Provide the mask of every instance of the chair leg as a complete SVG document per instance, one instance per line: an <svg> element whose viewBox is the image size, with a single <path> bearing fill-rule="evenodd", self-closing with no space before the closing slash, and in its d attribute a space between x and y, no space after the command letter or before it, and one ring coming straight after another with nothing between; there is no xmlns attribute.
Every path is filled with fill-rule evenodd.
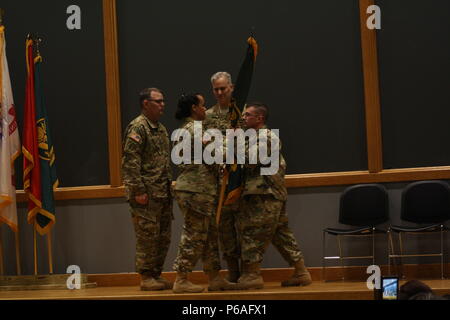
<svg viewBox="0 0 450 320"><path fill-rule="evenodd" d="M326 282L326 278L325 267L326 269L325 260L325 255L326 251L325 249L326 233L327 232L323 231L322 254L322 278L324 282Z"/></svg>
<svg viewBox="0 0 450 320"><path fill-rule="evenodd" d="M375 228L372 228L372 265L375 265Z"/></svg>
<svg viewBox="0 0 450 320"><path fill-rule="evenodd" d="M387 255L388 271L388 275L390 275L391 263L390 259L391 257L390 237L390 231L389 228L386 234L387 245L387 249L388 257Z"/></svg>
<svg viewBox="0 0 450 320"><path fill-rule="evenodd" d="M391 252L393 256L394 254L395 256L395 251L393 239L392 232L390 229L388 232L388 242L389 240L388 249L388 272L390 276L391 274ZM397 265L395 257L393 257L394 264L397 268Z"/></svg>
<svg viewBox="0 0 450 320"><path fill-rule="evenodd" d="M343 282L345 280L345 276L343 260L341 241L341 238L338 234L337 238L339 251L339 255L341 267L342 273L342 278Z"/></svg>
<svg viewBox="0 0 450 320"><path fill-rule="evenodd" d="M399 236L400 252L400 270L399 268L400 273L399 275L403 280L405 277L404 272L403 255L403 247L402 234L403 233L399 232Z"/></svg>

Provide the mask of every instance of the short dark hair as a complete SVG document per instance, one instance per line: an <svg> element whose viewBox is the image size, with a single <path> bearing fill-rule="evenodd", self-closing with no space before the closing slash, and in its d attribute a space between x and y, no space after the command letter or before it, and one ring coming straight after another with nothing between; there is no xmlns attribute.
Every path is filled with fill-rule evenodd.
<svg viewBox="0 0 450 320"><path fill-rule="evenodd" d="M259 102L249 102L248 104L247 102L246 108L254 107L259 115L262 115L264 118L264 122L267 122L269 115L269 108L266 104Z"/></svg>
<svg viewBox="0 0 450 320"><path fill-rule="evenodd" d="M162 94L164 94L163 91L157 88L153 87L150 88L142 89L139 95L139 100L141 108L143 105L144 100L147 100L151 98L151 93L154 92L158 92Z"/></svg>
<svg viewBox="0 0 450 320"><path fill-rule="evenodd" d="M190 117L192 113L192 105L198 105L200 102L200 98L199 100L198 96L203 96L204 95L197 93L194 94L183 94L180 98L177 105L177 108L175 116L176 119L181 120L185 118Z"/></svg>
<svg viewBox="0 0 450 320"><path fill-rule="evenodd" d="M399 292L399 300L408 300L415 296L419 294L433 294L432 290L429 286L422 282L418 280L411 280L401 286Z"/></svg>

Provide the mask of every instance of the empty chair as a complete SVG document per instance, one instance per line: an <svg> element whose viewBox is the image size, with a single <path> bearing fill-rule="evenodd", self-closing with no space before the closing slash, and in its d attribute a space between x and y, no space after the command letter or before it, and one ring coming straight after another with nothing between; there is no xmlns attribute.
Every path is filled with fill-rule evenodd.
<svg viewBox="0 0 450 320"><path fill-rule="evenodd" d="M417 224L415 226L407 225L393 225L388 228L388 235L390 244L388 265L390 273L391 259L396 258L400 258L401 265L403 265L402 258L426 256L430 257L435 256L440 257L441 267L441 278L444 278L444 266L443 262L444 258L443 237L443 233L446 228L444 222L450 218L450 187L445 181L436 180L432 181L420 181L409 184L402 192L401 209L401 220ZM402 235L415 235L413 236L440 233L440 248L439 252L423 253L416 253L404 254L404 245ZM392 233L398 233L399 253L395 253L394 243Z"/></svg>
<svg viewBox="0 0 450 320"><path fill-rule="evenodd" d="M322 273L324 281L326 280L326 260L340 260L341 267L344 268L344 260L357 259L372 259L372 264L375 264L375 234L380 233L386 233L386 231L376 227L378 225L387 221L389 217L389 203L387 191L384 186L377 184L362 184L349 187L344 190L340 198L339 223L344 224L350 227L345 229L339 228L327 228L323 230L323 264ZM350 236L367 237L372 239L371 251L371 255L361 256L343 256L342 244L341 238ZM339 256L326 256L326 235L336 236L339 253Z"/></svg>

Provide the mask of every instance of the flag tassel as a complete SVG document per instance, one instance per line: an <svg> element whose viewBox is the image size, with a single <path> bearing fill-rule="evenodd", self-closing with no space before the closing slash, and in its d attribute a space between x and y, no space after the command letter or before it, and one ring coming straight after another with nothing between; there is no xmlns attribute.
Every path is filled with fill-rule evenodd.
<svg viewBox="0 0 450 320"><path fill-rule="evenodd" d="M20 244L19 231L15 232L15 236L16 254L16 267L17 275L20 276L21 274L21 263L20 248Z"/></svg>
<svg viewBox="0 0 450 320"><path fill-rule="evenodd" d="M49 273L52 274L53 274L53 263L52 248L52 244L51 231L49 231L47 235L47 239L48 253Z"/></svg>

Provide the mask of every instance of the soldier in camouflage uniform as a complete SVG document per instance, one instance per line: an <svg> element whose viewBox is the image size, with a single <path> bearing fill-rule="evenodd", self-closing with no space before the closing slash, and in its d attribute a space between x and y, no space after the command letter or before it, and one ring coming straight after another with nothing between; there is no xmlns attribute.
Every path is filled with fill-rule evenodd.
<svg viewBox="0 0 450 320"><path fill-rule="evenodd" d="M289 264L295 268L294 273L291 278L282 282L282 286L292 286L307 285L311 283L311 277L304 264L304 260L294 235L288 225L288 217L286 211L287 191L285 185L286 162L280 153L278 173L271 175L261 175L261 165L245 165L245 182L241 207L241 212L238 217L239 230L241 237L242 260L244 264L244 273L238 281L238 289L256 289L263 288L264 283L260 273L260 265L267 247L271 242ZM268 113L268 109L266 105L259 103L250 103L243 115L246 127L257 130L268 129L267 150L270 151L271 136L275 135L265 125ZM257 146L259 151L259 143Z"/></svg>
<svg viewBox="0 0 450 320"><path fill-rule="evenodd" d="M174 270L178 273L173 289L174 293L196 293L205 291L202 286L192 284L187 278L188 273L192 272L197 262L201 258L203 262L203 269L209 278L209 291L231 289L235 286L224 279L218 274L221 268L218 240L218 230L215 217L218 193L218 179L219 169L218 165L194 164L194 138L202 141L201 130L200 135L194 136L194 128L196 123L202 130L202 122L205 118L204 97L198 94L183 95L178 104L176 119L184 120L184 124L178 132L179 136L175 136L175 141L179 141L185 133L189 134L191 145L191 157L185 160L192 162L179 164L180 174L175 185L175 196L184 217L184 224L177 257L174 264Z"/></svg>
<svg viewBox="0 0 450 320"><path fill-rule="evenodd" d="M232 129L231 119L232 115L232 110L231 106L232 100L232 94L234 89L230 74L225 72L218 72L212 76L211 81L214 95L218 103L206 111L205 129L219 129L225 138L227 129ZM240 251L239 236L237 232L236 222L236 218L239 208L239 201L233 204L223 206L219 228L219 238L224 260L226 261L228 268L228 280L236 283L240 275L240 269L239 265L240 257Z"/></svg>
<svg viewBox="0 0 450 320"><path fill-rule="evenodd" d="M164 110L164 98L161 90L154 88L143 89L140 95L141 109L142 113L128 125L124 137L122 165L122 174L128 201L130 205L136 236L136 268L141 277L141 290L157 290L172 289L172 284L161 276L161 274L171 239L171 225L173 220L171 191L170 142L166 128L158 121Z"/></svg>

